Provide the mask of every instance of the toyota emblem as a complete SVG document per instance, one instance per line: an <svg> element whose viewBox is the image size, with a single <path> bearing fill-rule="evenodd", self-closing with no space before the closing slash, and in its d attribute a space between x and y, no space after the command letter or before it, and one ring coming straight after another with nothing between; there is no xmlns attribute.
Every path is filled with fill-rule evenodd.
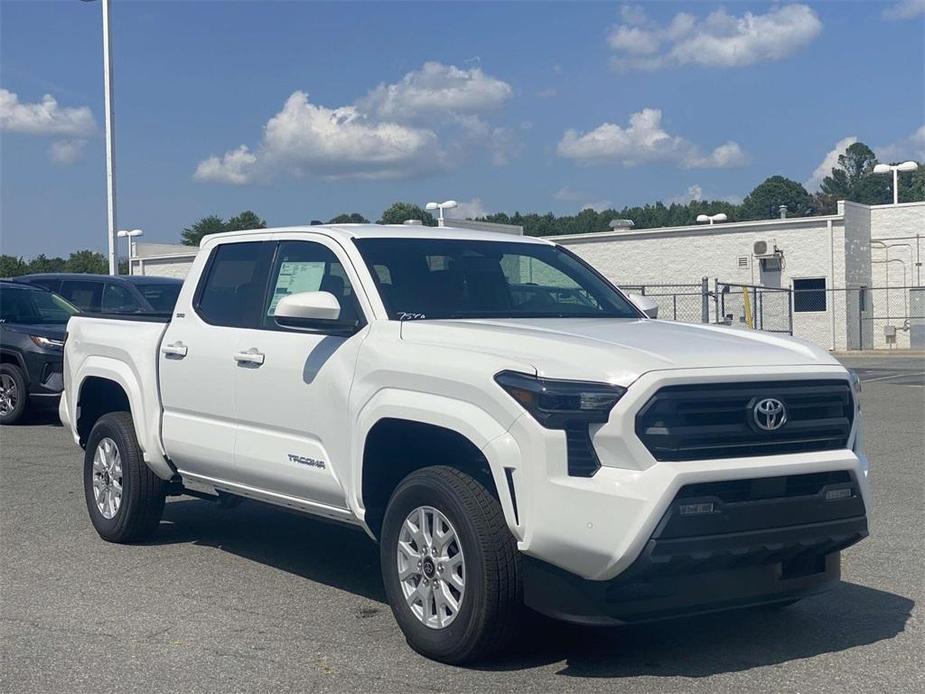
<svg viewBox="0 0 925 694"><path fill-rule="evenodd" d="M775 398L764 398L756 403L753 409L753 418L756 426L760 429L766 431L775 431L781 428L787 422L787 411L784 403Z"/></svg>

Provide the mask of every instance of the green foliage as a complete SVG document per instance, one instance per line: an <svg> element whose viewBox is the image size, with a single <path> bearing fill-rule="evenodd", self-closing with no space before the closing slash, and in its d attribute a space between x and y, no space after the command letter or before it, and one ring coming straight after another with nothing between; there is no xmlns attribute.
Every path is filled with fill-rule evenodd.
<svg viewBox="0 0 925 694"><path fill-rule="evenodd" d="M20 257L4 254L0 256L0 278L6 278L15 277L29 273L28 264Z"/></svg>
<svg viewBox="0 0 925 694"><path fill-rule="evenodd" d="M370 221L357 212L354 212L349 214L339 214L328 221L328 224L366 224Z"/></svg>
<svg viewBox="0 0 925 694"><path fill-rule="evenodd" d="M67 272L67 262L64 258L58 257L48 258L43 253L30 260L28 264L28 273L42 273L63 272Z"/></svg>
<svg viewBox="0 0 925 694"><path fill-rule="evenodd" d="M744 200L740 210L740 220L753 220L773 218L778 217L778 209L780 205L786 205L788 209L788 216L805 216L813 210L813 200L804 187L799 183L779 175L770 177L757 186Z"/></svg>
<svg viewBox="0 0 925 694"><path fill-rule="evenodd" d="M823 178L817 198L817 205L823 213L835 213L838 200L848 200L872 205L892 202L891 182L890 177L873 173L873 168L878 162L875 154L866 144L858 142L849 146L839 157L829 176Z"/></svg>
<svg viewBox="0 0 925 694"><path fill-rule="evenodd" d="M109 270L108 262L105 256L100 252L89 250L81 250L70 254L66 264L66 271L77 273L108 274Z"/></svg>
<svg viewBox="0 0 925 694"><path fill-rule="evenodd" d="M183 229L181 233L181 240L184 245L198 246L205 235L230 231L266 228L266 222L253 212L247 210L225 221L217 215L210 215L199 220L189 227Z"/></svg>
<svg viewBox="0 0 925 694"><path fill-rule="evenodd" d="M429 226L437 226L436 219L429 213L424 210L420 207L411 203L403 202L395 202L383 212L381 217L377 222L381 224L400 224L409 219L415 219L422 220L424 225Z"/></svg>

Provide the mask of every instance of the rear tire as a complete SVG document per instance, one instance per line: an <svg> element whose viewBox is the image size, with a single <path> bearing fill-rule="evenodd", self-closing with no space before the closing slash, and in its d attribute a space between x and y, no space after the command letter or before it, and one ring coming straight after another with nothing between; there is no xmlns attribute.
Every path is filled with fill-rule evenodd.
<svg viewBox="0 0 925 694"><path fill-rule="evenodd" d="M24 375L22 371L16 364L4 363L0 365L0 424L5 425L13 424L20 420L25 413L27 408L28 394Z"/></svg>
<svg viewBox="0 0 925 694"><path fill-rule="evenodd" d="M156 531L162 515L166 493L166 483L152 472L145 462L136 438L131 414L127 412L112 412L102 416L93 427L87 442L84 465L85 499L92 524L102 539L117 543L130 543L147 539Z"/></svg>
<svg viewBox="0 0 925 694"><path fill-rule="evenodd" d="M398 485L387 505L381 539L381 567L386 592L394 615L410 646L424 656L446 663L459 664L481 660L500 654L509 643L516 630L523 609L519 554L498 500L477 480L453 468L436 465L413 472ZM416 531L417 527L426 529L422 536ZM414 520L423 512L424 516L420 523ZM424 542L416 541L412 537L424 538Z"/></svg>

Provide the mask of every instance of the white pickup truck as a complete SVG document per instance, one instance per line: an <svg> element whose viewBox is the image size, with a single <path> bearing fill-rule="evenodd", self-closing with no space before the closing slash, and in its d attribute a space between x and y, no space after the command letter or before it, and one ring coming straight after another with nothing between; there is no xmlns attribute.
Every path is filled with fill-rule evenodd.
<svg viewBox="0 0 925 694"><path fill-rule="evenodd" d="M449 228L347 225L268 229L206 236L170 317L76 316L68 323L61 418L85 452L84 485L90 519L103 540L135 542L156 532L168 494L231 501L247 498L362 527L380 545L382 578L395 617L411 646L428 657L459 664L493 655L510 639L524 606L554 617L585 623L621 623L753 605L784 605L835 584L840 578L840 551L866 536L870 495L856 379L824 351L797 340L739 329L652 320L606 279L568 250L544 240Z"/></svg>

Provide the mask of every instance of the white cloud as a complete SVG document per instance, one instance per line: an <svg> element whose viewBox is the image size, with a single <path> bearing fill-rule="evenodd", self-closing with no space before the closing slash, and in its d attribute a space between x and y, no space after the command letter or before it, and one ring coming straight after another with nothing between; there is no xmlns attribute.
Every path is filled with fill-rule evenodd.
<svg viewBox="0 0 925 694"><path fill-rule="evenodd" d="M703 190L701 186L696 184L689 186L685 193L675 196L669 199L669 204L676 203L686 205L693 201L699 201L703 200Z"/></svg>
<svg viewBox="0 0 925 694"><path fill-rule="evenodd" d="M379 85L359 104L360 108L381 118L399 121L409 121L441 114L469 114L482 112L499 107L512 95L512 88L508 83L486 74L478 67L464 69L436 62L427 62L421 69L409 72L397 83Z"/></svg>
<svg viewBox="0 0 925 694"><path fill-rule="evenodd" d="M480 197L476 197L468 201L459 201L457 207L447 214L449 216L456 219L472 219L484 217L491 213L485 206Z"/></svg>
<svg viewBox="0 0 925 694"><path fill-rule="evenodd" d="M52 161L57 164L67 165L75 163L82 157L84 148L87 142L85 139L70 139L68 140L59 140L52 142L49 148L49 156Z"/></svg>
<svg viewBox="0 0 925 694"><path fill-rule="evenodd" d="M257 157L252 153L246 145L242 145L238 148L227 152L220 158L214 155L200 162L194 174L194 179L199 181L227 183L240 185L251 182L257 161Z"/></svg>
<svg viewBox="0 0 925 694"><path fill-rule="evenodd" d="M492 126L478 115L453 115L452 122L460 126L465 136L466 142L457 144L457 149L461 149L463 144L467 147L485 148L490 152L493 165L502 167L519 154L523 145L510 128Z"/></svg>
<svg viewBox="0 0 925 694"><path fill-rule="evenodd" d="M900 0L893 3L882 11L883 19L894 20L910 19L925 13L925 0Z"/></svg>
<svg viewBox="0 0 925 694"><path fill-rule="evenodd" d="M912 159L921 162L925 162L925 125L923 125L911 135L896 142L880 147L875 148L876 153L879 160L885 162L899 162Z"/></svg>
<svg viewBox="0 0 925 694"><path fill-rule="evenodd" d="M95 132L96 126L91 110L88 106L74 107L61 107L55 98L47 94L43 97L41 102L27 103L20 102L17 94L5 89L0 88L0 130L35 135L53 135L77 137L87 136Z"/></svg>
<svg viewBox="0 0 925 694"><path fill-rule="evenodd" d="M732 15L722 8L700 19L686 12L677 13L668 24L662 25L649 19L642 8L634 6L621 11L622 23L613 26L608 36L608 43L617 53L611 64L618 70L650 70L692 64L720 67L741 67L760 62L786 58L807 45L821 32L822 24L815 12L806 4L775 6L765 14L746 12L740 16Z"/></svg>
<svg viewBox="0 0 925 694"><path fill-rule="evenodd" d="M598 200L588 202L580 206L579 212L585 209L591 209L597 212L601 212L607 209L613 209L613 204L611 200Z"/></svg>
<svg viewBox="0 0 925 694"><path fill-rule="evenodd" d="M572 129L566 131L559 143L557 150L559 155L584 165L603 164L622 164L625 168L648 163L668 163L684 168L726 168L744 165L747 161L747 156L737 143L729 141L704 155L698 146L679 136L668 134L661 125L662 113L659 109L647 108L631 115L627 127L607 122L584 134Z"/></svg>
<svg viewBox="0 0 925 694"><path fill-rule="evenodd" d="M844 153L847 148L858 141L857 137L853 136L849 136L838 141L833 148L827 153L808 179L804 183L804 187L811 192L816 190L821 184L823 179L831 174L832 169L836 166L839 156Z"/></svg>
<svg viewBox="0 0 925 694"><path fill-rule="evenodd" d="M591 194L581 191L574 190L568 186L564 186L553 194L553 197L558 200L575 201L589 198Z"/></svg>
<svg viewBox="0 0 925 694"><path fill-rule="evenodd" d="M438 168L442 160L436 134L428 129L410 127L391 122L372 122L351 105L334 109L310 103L306 93L297 90L287 100L282 110L266 122L262 143L253 151L244 145L220 157L212 156L200 163L194 176L197 180L240 184L249 183L283 172L298 176L308 174L329 178L350 178L371 179L409 176Z"/></svg>

